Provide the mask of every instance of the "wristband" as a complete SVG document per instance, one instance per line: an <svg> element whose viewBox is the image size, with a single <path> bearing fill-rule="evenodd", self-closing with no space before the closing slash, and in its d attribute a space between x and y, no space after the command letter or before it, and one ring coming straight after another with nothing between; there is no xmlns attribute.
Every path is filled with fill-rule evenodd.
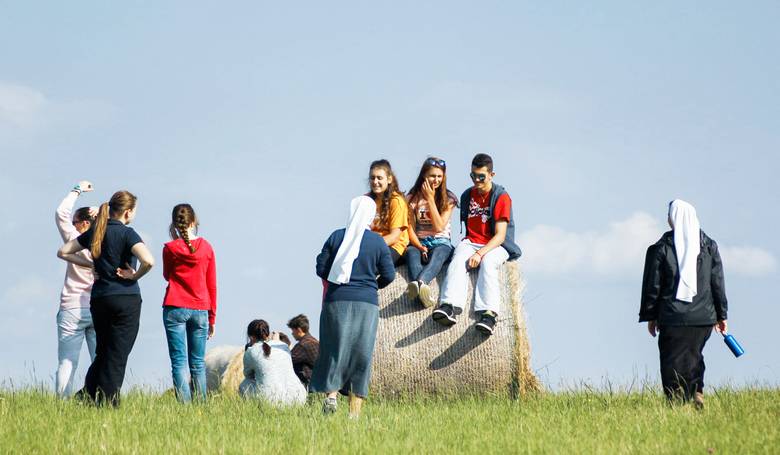
<svg viewBox="0 0 780 455"><path fill-rule="evenodd" d="M80 195L83 192L78 184L74 186L71 191L76 192Z"/></svg>
<svg viewBox="0 0 780 455"><path fill-rule="evenodd" d="M483 258L483 255L479 253L479 250L478 250L474 252L476 253L474 254L476 254L481 258Z"/></svg>

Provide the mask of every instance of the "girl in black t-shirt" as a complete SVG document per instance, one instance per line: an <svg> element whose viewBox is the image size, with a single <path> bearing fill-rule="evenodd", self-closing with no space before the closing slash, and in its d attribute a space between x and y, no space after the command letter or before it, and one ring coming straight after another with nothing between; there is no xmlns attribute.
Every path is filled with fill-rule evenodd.
<svg viewBox="0 0 780 455"><path fill-rule="evenodd" d="M91 263L75 253L89 247L94 261L95 279L89 304L97 337L96 356L86 375L84 389L76 395L82 398L88 397L98 405L107 403L113 406L119 406L119 394L124 378L128 356L133 346L138 332L142 299L137 281L155 265L153 257L138 234L127 225L135 218L137 197L126 191L117 191L108 203L101 204L98 215L91 229L62 246L58 252L60 258L83 267L93 267ZM141 263L135 271L136 259Z"/></svg>

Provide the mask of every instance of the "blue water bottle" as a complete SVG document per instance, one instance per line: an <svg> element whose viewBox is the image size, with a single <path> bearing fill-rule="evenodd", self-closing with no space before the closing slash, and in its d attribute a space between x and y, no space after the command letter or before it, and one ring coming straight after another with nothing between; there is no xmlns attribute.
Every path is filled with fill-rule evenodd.
<svg viewBox="0 0 780 455"><path fill-rule="evenodd" d="M723 333L724 341L725 343L734 355L737 358L744 354L744 350L739 343L734 337L733 335Z"/></svg>

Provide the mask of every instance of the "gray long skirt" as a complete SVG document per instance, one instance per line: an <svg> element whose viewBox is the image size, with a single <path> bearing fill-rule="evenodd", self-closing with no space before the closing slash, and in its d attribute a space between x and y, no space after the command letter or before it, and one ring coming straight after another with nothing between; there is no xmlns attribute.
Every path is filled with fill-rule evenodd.
<svg viewBox="0 0 780 455"><path fill-rule="evenodd" d="M367 397L370 379L372 360L377 330L379 311L378 306L370 303L357 301L333 301L324 302L320 316L320 353L314 367L309 388L310 392L331 392L352 393L360 397Z"/></svg>

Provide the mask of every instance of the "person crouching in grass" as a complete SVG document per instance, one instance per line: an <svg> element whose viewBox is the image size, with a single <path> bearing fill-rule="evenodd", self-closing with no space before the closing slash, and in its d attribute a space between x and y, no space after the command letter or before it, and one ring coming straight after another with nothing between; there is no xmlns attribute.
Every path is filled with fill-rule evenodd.
<svg viewBox="0 0 780 455"><path fill-rule="evenodd" d="M306 390L298 379L293 370L289 347L289 340L283 341L278 332L271 333L267 322L259 319L251 321L247 328L248 343L243 359L245 378L239 386L239 392L242 397L259 399L275 406L287 406L304 404L306 400Z"/></svg>

